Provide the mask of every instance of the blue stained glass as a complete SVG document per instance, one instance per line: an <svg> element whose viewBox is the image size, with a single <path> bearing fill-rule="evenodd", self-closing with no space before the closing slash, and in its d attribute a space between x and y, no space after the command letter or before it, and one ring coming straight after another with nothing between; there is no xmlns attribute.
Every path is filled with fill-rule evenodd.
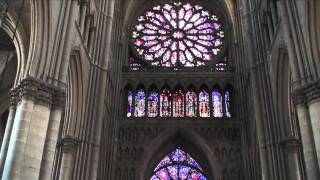
<svg viewBox="0 0 320 180"><path fill-rule="evenodd" d="M214 90L212 93L212 100L213 112L213 116L216 117L221 117L223 116L222 105L222 98L221 94L218 90Z"/></svg>
<svg viewBox="0 0 320 180"><path fill-rule="evenodd" d="M131 91L129 91L128 94L127 110L127 117L131 117L133 113L133 95Z"/></svg>
<svg viewBox="0 0 320 180"><path fill-rule="evenodd" d="M170 117L171 115L171 94L169 90L165 89L164 89L162 93L160 95L160 116L163 117Z"/></svg>
<svg viewBox="0 0 320 180"><path fill-rule="evenodd" d="M231 109L230 104L230 93L227 89L225 92L224 99L225 103L224 101L225 105L225 112L227 117L231 117L230 107Z"/></svg>
<svg viewBox="0 0 320 180"><path fill-rule="evenodd" d="M201 90L199 94L199 113L200 117L210 117L210 110L209 99L209 95L205 90Z"/></svg>
<svg viewBox="0 0 320 180"><path fill-rule="evenodd" d="M134 116L137 117L141 117L145 116L145 95L144 90L139 90L136 95L135 98L135 111Z"/></svg>
<svg viewBox="0 0 320 180"><path fill-rule="evenodd" d="M149 96L148 99L148 117L156 117L158 114L158 93L157 93L153 91Z"/></svg>
<svg viewBox="0 0 320 180"><path fill-rule="evenodd" d="M187 153L184 151L179 147L169 153L158 165L154 170L154 174L151 178L151 180L165 180L169 179L178 180L206 180L207 178L203 175L203 171L199 164Z"/></svg>
<svg viewBox="0 0 320 180"><path fill-rule="evenodd" d="M192 91L188 91L186 95L186 116L189 117L196 117L197 107L197 98L196 93Z"/></svg>

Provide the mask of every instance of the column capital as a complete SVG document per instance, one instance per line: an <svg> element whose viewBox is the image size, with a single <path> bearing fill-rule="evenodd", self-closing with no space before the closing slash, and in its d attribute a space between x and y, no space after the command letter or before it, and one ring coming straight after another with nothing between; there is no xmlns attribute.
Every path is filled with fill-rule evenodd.
<svg viewBox="0 0 320 180"><path fill-rule="evenodd" d="M79 143L79 140L73 136L71 135L67 135L63 137L58 144L58 146L61 146L63 151L66 152L73 152L77 147Z"/></svg>
<svg viewBox="0 0 320 180"><path fill-rule="evenodd" d="M15 107L17 104L21 102L22 98L34 100L37 103L47 106L51 108L63 108L65 104L66 95L64 90L35 78L31 77L27 78L23 79L18 86L12 89L10 93L11 96L11 100L10 105Z"/></svg>
<svg viewBox="0 0 320 180"><path fill-rule="evenodd" d="M315 81L307 84L295 90L292 94L294 104L298 105L299 104L309 104L315 101L316 101L320 100L320 79L319 79Z"/></svg>
<svg viewBox="0 0 320 180"><path fill-rule="evenodd" d="M286 153L287 151L287 153L294 152L298 152L299 148L300 148L301 144L300 140L296 137L290 137L286 139L281 142L282 145Z"/></svg>

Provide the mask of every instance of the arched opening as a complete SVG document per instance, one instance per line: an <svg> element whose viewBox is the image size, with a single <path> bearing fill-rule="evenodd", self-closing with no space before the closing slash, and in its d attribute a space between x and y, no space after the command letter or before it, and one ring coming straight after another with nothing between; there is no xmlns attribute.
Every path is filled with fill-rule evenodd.
<svg viewBox="0 0 320 180"><path fill-rule="evenodd" d="M188 153L182 148L178 146L169 152L159 163L156 167L155 166L154 172L150 180L164 180L162 179L171 180L171 179L178 180L194 179L197 180L205 180L207 179L205 173L202 168L200 164Z"/></svg>

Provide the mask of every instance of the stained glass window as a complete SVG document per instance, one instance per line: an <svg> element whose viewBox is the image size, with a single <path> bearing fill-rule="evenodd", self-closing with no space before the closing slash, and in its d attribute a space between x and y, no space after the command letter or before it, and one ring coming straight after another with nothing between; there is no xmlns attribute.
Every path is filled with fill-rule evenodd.
<svg viewBox="0 0 320 180"><path fill-rule="evenodd" d="M230 102L230 94L229 90L226 90L224 96L225 109L225 113L226 117L231 117L231 113L230 109L231 111L230 107L231 109L230 105L231 107Z"/></svg>
<svg viewBox="0 0 320 180"><path fill-rule="evenodd" d="M171 116L171 94L169 90L165 89L164 89L160 95L160 116L163 117L167 117Z"/></svg>
<svg viewBox="0 0 320 180"><path fill-rule="evenodd" d="M184 95L181 90L178 90L174 93L173 98L173 117L183 117L184 115Z"/></svg>
<svg viewBox="0 0 320 180"><path fill-rule="evenodd" d="M199 116L202 117L210 117L210 110L209 99L209 95L205 90L201 90L199 94Z"/></svg>
<svg viewBox="0 0 320 180"><path fill-rule="evenodd" d="M128 97L127 101L128 99L127 106L127 117L131 117L133 113L133 94L130 90L128 93Z"/></svg>
<svg viewBox="0 0 320 180"><path fill-rule="evenodd" d="M191 90L186 93L186 116L189 117L196 117L197 115L196 116L197 108L197 96L195 92Z"/></svg>
<svg viewBox="0 0 320 180"><path fill-rule="evenodd" d="M194 5L190 3L182 3L178 1L177 2L165 3L154 7L146 11L143 15L139 17L136 24L133 29L132 38L133 47L137 54L147 61L152 62L151 64L154 65L166 67L173 67L180 64L186 67L190 67L199 65L203 65L203 62L207 62L212 60L214 56L220 52L223 43L224 33L221 23L219 21L217 16L212 14L199 5Z"/></svg>
<svg viewBox="0 0 320 180"><path fill-rule="evenodd" d="M144 89L143 91L142 89L138 91L135 96L135 111L134 116L137 117L141 117L145 116L145 94Z"/></svg>
<svg viewBox="0 0 320 180"><path fill-rule="evenodd" d="M179 147L178 147L163 158L154 170L154 173L150 180L172 180L170 179L179 180L205 180L207 179L204 175L203 169L201 167L191 156Z"/></svg>
<svg viewBox="0 0 320 180"><path fill-rule="evenodd" d="M158 93L154 91L149 95L148 100L148 117L156 117L158 114Z"/></svg>
<svg viewBox="0 0 320 180"><path fill-rule="evenodd" d="M213 112L213 116L216 117L221 117L223 116L222 105L222 98L221 94L218 90L214 90L212 93L212 100Z"/></svg>

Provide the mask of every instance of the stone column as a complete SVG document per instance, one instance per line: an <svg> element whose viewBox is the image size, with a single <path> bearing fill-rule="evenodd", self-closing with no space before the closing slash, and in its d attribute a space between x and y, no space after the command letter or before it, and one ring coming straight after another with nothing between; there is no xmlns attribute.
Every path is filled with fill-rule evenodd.
<svg viewBox="0 0 320 180"><path fill-rule="evenodd" d="M320 82L318 81L319 82L312 83L307 86L305 90L305 95L307 99L310 118L313 132L313 134L315 145L317 157L318 165L320 165Z"/></svg>
<svg viewBox="0 0 320 180"><path fill-rule="evenodd" d="M2 179L18 180L21 179L39 179L40 171L47 133L51 110L52 100L55 88L52 86L37 79L29 77L21 81L20 85L17 87L19 94L19 98L11 136L6 160L4 166L4 170L2 175Z"/></svg>
<svg viewBox="0 0 320 180"><path fill-rule="evenodd" d="M72 136L69 135L63 138L62 137L61 144L63 153L61 163L60 173L59 176L59 180L68 180L72 179L73 170L74 166L74 154L76 151L78 140Z"/></svg>
<svg viewBox="0 0 320 180"><path fill-rule="evenodd" d="M2 143L0 157L0 176L1 178L4 166L4 165L7 155L9 143L13 125L14 120L16 112L16 105L17 107L16 100L16 91L14 90L12 90L10 94L11 94L11 102L9 110L9 114L6 127L5 132Z"/></svg>
<svg viewBox="0 0 320 180"><path fill-rule="evenodd" d="M299 152L300 144L299 140L295 137L292 137L287 139L283 142L284 150L286 157L287 161L286 162L287 168L286 170L287 174L287 178L291 180L302 180L303 178L301 171L299 160Z"/></svg>
<svg viewBox="0 0 320 180"><path fill-rule="evenodd" d="M305 103L304 102L304 96L296 92L294 96L294 102L296 105L297 112L300 129L301 138L303 147L303 151L305 163L307 178L309 180L318 180L320 179L319 168L316 152L315 143L313 137L312 127L309 115L308 109Z"/></svg>

